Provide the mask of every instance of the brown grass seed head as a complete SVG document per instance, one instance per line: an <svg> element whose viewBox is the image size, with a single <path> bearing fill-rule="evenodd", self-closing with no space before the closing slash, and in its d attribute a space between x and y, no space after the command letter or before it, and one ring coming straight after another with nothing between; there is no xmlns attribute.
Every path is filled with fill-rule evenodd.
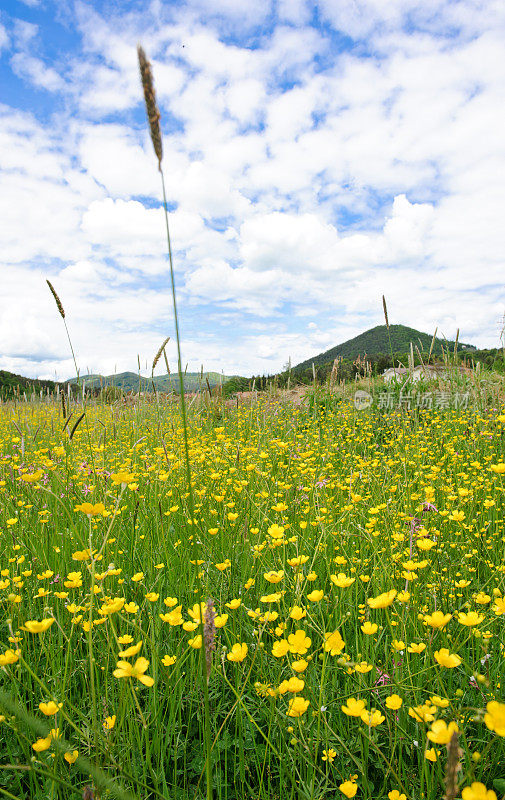
<svg viewBox="0 0 505 800"><path fill-rule="evenodd" d="M152 366L152 372L154 372L156 366L164 351L167 344L171 337L167 337L163 342L159 349L158 350L154 358Z"/></svg>
<svg viewBox="0 0 505 800"><path fill-rule="evenodd" d="M160 118L160 113L156 101L156 97L151 66L142 47L138 45L137 50L141 79L150 131L151 138L156 156L158 160L158 165L160 169L163 155L161 131L159 122Z"/></svg>
<svg viewBox="0 0 505 800"><path fill-rule="evenodd" d="M62 305L61 301L53 286L50 281L46 279L46 282L54 298L59 312L62 318L65 319L65 312Z"/></svg>

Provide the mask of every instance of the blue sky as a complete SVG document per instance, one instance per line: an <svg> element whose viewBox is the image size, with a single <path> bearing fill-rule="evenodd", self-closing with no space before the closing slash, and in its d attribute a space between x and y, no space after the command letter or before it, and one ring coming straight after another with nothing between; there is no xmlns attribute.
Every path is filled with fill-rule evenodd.
<svg viewBox="0 0 505 800"><path fill-rule="evenodd" d="M185 361L189 366L247 375L277 371L289 360L299 362L382 322L381 296L387 296L390 320L453 338L459 327L461 340L481 346L498 346L504 309L505 107L505 5L491 0L259 0L239 4L232 0L188 0L184 2L66 2L4 0L0 14L0 262L3 286L0 301L0 368L32 376L65 378L74 373L65 336L44 280L50 278L62 298L81 371L109 373L151 363L161 341L174 333L156 163L146 128L135 49L140 40L152 61L162 119L164 157Z"/></svg>

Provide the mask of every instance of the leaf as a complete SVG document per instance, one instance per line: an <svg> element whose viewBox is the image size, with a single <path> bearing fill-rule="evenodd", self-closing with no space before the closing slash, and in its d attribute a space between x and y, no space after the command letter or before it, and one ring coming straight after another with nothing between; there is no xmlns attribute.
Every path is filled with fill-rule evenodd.
<svg viewBox="0 0 505 800"><path fill-rule="evenodd" d="M72 428L69 438L71 441L77 428L80 423L84 417L85 416L85 412L82 413L82 414L77 420Z"/></svg>

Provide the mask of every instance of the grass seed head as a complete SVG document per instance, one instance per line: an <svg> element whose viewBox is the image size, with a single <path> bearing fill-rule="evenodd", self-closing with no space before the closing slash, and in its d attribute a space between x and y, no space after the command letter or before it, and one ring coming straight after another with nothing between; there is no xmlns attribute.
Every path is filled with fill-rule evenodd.
<svg viewBox="0 0 505 800"><path fill-rule="evenodd" d="M160 118L160 113L156 101L156 97L151 66L142 47L138 45L137 50L141 79L150 131L151 138L160 170L163 155L161 131L159 122Z"/></svg>
<svg viewBox="0 0 505 800"><path fill-rule="evenodd" d="M156 366L164 351L167 344L171 337L167 337L163 342L159 349L158 350L154 358L152 366L152 372L154 372Z"/></svg>
<svg viewBox="0 0 505 800"><path fill-rule="evenodd" d="M382 298L384 315L387 328L389 329L388 315L386 302L385 297L383 294Z"/></svg>
<svg viewBox="0 0 505 800"><path fill-rule="evenodd" d="M447 746L447 760L445 776L444 778L445 790L444 800L454 800L458 793L458 773L461 769L461 758L463 754L459 746L459 731L454 731L450 740Z"/></svg>
<svg viewBox="0 0 505 800"><path fill-rule="evenodd" d="M62 318L65 319L65 312L62 305L61 301L56 291L50 281L46 279L46 282L54 298L59 312Z"/></svg>

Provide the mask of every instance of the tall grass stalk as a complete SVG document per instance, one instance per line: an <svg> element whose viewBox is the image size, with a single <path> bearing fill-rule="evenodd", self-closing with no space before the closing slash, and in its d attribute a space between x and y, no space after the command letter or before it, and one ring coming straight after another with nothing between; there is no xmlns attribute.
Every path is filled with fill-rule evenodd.
<svg viewBox="0 0 505 800"><path fill-rule="evenodd" d="M63 305L54 287L50 281L46 278L46 282L51 293L54 299L59 313L62 318L71 351L76 373L77 382L82 394L82 387L79 372L73 347L67 324L66 320L66 316ZM83 404L84 402L84 396L83 398Z"/></svg>
<svg viewBox="0 0 505 800"><path fill-rule="evenodd" d="M391 340L390 331L386 301L384 294L382 297L383 309L387 330L390 349L391 358L392 360L392 364L395 376L396 376L396 370L395 366Z"/></svg>
<svg viewBox="0 0 505 800"><path fill-rule="evenodd" d="M198 559L199 552L196 533L196 526L189 446L188 426L184 387L184 378L182 366L181 345L171 242L165 181L162 163L162 137L159 123L160 115L157 105L151 66L140 44L137 49L141 78L152 143L157 158L161 182L170 276L177 355L181 418L182 424L190 523L195 565L195 576L198 593L198 603L202 603L202 584ZM210 712L207 672L207 661L204 643L205 636L204 621L204 612L201 610L199 627L202 644L200 648L201 658L201 680L204 699L204 741L206 756L206 776L207 800L212 800L213 793L212 778L211 747Z"/></svg>

